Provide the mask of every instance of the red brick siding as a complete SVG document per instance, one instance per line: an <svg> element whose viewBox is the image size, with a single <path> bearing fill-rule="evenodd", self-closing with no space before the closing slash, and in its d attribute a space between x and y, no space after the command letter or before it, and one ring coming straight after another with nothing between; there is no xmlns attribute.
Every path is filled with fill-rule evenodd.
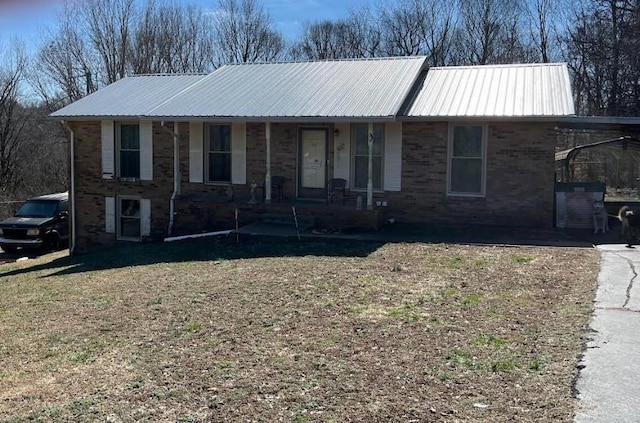
<svg viewBox="0 0 640 423"><path fill-rule="evenodd" d="M103 179L101 163L101 122L75 122L70 124L75 134L75 163L76 241L78 251L98 246L111 245L116 242L116 234L105 234L105 197L130 196L137 196L151 200L151 238L159 238L166 233L169 213L169 201L173 187L173 157L172 136L158 123L153 124L153 181L127 182ZM170 131L172 126L168 125Z"/></svg>
<svg viewBox="0 0 640 423"><path fill-rule="evenodd" d="M388 214L407 221L435 221L524 226L552 226L554 174L554 157L556 134L553 124L529 123L492 123L488 125L488 135L486 171L486 196L477 198L473 197L447 196L447 168L448 123L423 123L411 122L403 124L403 152L402 193L385 193L389 203Z"/></svg>
<svg viewBox="0 0 640 423"><path fill-rule="evenodd" d="M481 198L446 196L448 124L441 122L405 122L403 126L403 147L402 192L375 193L374 200L385 200L389 203L383 214L377 213L373 220L377 222L383 215L407 221L435 221L527 226L552 226L555 133L553 124L529 123L492 123L488 125L486 176L486 196ZM154 123L153 181L123 182L102 179L101 160L101 124L97 122L72 122L75 133L75 165L77 244L79 250L116 243L115 234L105 234L105 209L104 198L108 196L133 195L151 200L152 238L161 238L167 234L170 199L173 188L173 150L172 123L163 128L158 121ZM219 205L225 202L226 186L189 182L189 124L180 123L180 147L181 194L176 203L176 226L196 230L233 226L233 207ZM296 197L298 132L302 128L327 128L329 136L327 156L329 161L328 178L332 178L333 158L333 124L304 124L272 123L271 128L271 174L286 177L284 197L292 200ZM247 123L247 184L234 186L236 199L242 210L244 220L256 218L264 206L248 206L251 180L263 185L266 166L265 124ZM358 224L358 214L344 213L344 220L339 211L318 206L327 213L319 213L321 223ZM349 192L346 207L355 208L357 194L366 198L365 193ZM203 196L217 199L213 201L192 201L193 196ZM361 216L368 227L370 218Z"/></svg>

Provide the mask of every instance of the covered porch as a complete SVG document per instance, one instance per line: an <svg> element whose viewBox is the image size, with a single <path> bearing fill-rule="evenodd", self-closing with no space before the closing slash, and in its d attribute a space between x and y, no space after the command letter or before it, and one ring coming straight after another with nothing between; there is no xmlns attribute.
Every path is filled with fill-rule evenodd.
<svg viewBox="0 0 640 423"><path fill-rule="evenodd" d="M301 229L325 232L357 230L377 230L385 224L388 218L387 208L381 205L368 209L364 204L360 204L355 193L347 194L344 203L340 200L331 202L318 200L293 199L285 197L278 201L265 202L245 195L237 197L230 201L226 196L215 193L195 194L182 196L176 199L176 213L174 217L174 235L184 235L203 232L232 229L236 229L236 218L238 227L254 224L292 225L295 229L296 218Z"/></svg>

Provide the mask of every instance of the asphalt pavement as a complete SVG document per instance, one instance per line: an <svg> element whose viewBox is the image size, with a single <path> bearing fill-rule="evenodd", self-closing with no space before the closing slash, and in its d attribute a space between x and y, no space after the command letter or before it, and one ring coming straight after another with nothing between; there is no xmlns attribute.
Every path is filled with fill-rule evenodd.
<svg viewBox="0 0 640 423"><path fill-rule="evenodd" d="M601 252L601 266L599 274L594 314L590 326L593 331L580 365L581 369L575 385L579 407L574 422L579 423L623 423L640 422L640 276L640 245L629 249L623 244L603 244L596 247Z"/></svg>

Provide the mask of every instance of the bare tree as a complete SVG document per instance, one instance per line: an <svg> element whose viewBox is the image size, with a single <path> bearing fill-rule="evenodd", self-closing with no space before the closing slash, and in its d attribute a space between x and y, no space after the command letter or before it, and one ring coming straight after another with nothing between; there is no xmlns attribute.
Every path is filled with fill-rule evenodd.
<svg viewBox="0 0 640 423"><path fill-rule="evenodd" d="M48 103L58 105L78 99L129 74L142 73L205 72L214 69L214 44L212 23L196 6L183 6L169 3L164 0L147 0L144 4L133 0L67 0L60 16L57 30L50 32L40 47L33 82L37 90Z"/></svg>
<svg viewBox="0 0 640 423"><path fill-rule="evenodd" d="M530 32L532 41L539 54L540 59L545 63L550 62L551 53L551 38L554 25L553 18L557 12L555 9L556 2L549 0L532 0L528 3L529 7Z"/></svg>
<svg viewBox="0 0 640 423"><path fill-rule="evenodd" d="M431 66L440 66L446 64L451 46L451 38L454 22L454 10L449 3L442 0L411 0L409 1L399 1L391 5L387 4L379 12L379 17L384 45L383 49L385 54L389 56L400 56L423 55L428 56L428 61Z"/></svg>
<svg viewBox="0 0 640 423"><path fill-rule="evenodd" d="M430 66L442 66L447 65L450 61L450 55L452 47L452 36L457 22L454 18L455 14L455 10L448 1L440 0L432 0L426 10L426 24L423 28L425 47L425 53L428 55Z"/></svg>
<svg viewBox="0 0 640 423"><path fill-rule="evenodd" d="M294 59L316 60L350 58L359 58L374 57L380 55L381 33L377 24L373 19L367 7L361 11L351 12L348 18L333 21L329 20L305 24L299 40L291 48L289 54Z"/></svg>
<svg viewBox="0 0 640 423"><path fill-rule="evenodd" d="M335 21L325 21L314 23L308 23L304 25L303 34L300 41L291 48L290 55L295 59L318 60L347 58L355 56L349 45L349 30L348 23L342 19Z"/></svg>
<svg viewBox="0 0 640 423"><path fill-rule="evenodd" d="M346 38L347 49L351 52L350 57L356 57L367 58L381 56L383 53L381 49L382 45L382 31L379 19L375 17L369 7L364 7L359 10L352 10L349 15L346 21L347 29Z"/></svg>
<svg viewBox="0 0 640 423"><path fill-rule="evenodd" d="M54 107L77 100L97 89L93 78L98 72L98 65L92 60L88 44L70 20L64 20L56 33L50 35L39 50L37 54L37 59L30 79L36 90L46 102Z"/></svg>
<svg viewBox="0 0 640 423"><path fill-rule="evenodd" d="M130 41L133 7L133 0L90 0L85 3L78 0L67 0L59 17L58 30L50 31L43 41L38 53L33 80L38 91L48 103L57 104L74 101L124 76L127 70L128 52L127 45Z"/></svg>
<svg viewBox="0 0 640 423"><path fill-rule="evenodd" d="M217 54L217 65L232 63L259 62L273 61L283 57L285 50L285 44L283 36L277 31L269 16L262 7L257 4L256 0L219 0L219 8L214 18L213 23Z"/></svg>
<svg viewBox="0 0 640 423"><path fill-rule="evenodd" d="M213 37L211 24L200 10L193 6L186 6L167 4L158 5L155 1L150 0L141 12L137 22L133 27L133 36L129 48L129 62L131 70L137 74L143 73L204 72L212 70L213 66Z"/></svg>
<svg viewBox="0 0 640 423"><path fill-rule="evenodd" d="M128 58L134 15L134 0L85 0L82 5L76 2L85 32L93 49L101 60L101 78L103 83L108 84L116 81L126 75L127 71Z"/></svg>
<svg viewBox="0 0 640 423"><path fill-rule="evenodd" d="M594 0L589 3L580 4L574 12L573 23L566 36L566 53L573 79L576 103L579 112L589 114L600 115L605 114L614 116L637 115L640 110L640 52L638 52L640 32L640 4L632 0Z"/></svg>
<svg viewBox="0 0 640 423"><path fill-rule="evenodd" d="M461 25L457 28L455 36L456 51L453 62L457 64L483 64L519 62L528 60L528 49L521 31L522 2L509 0L459 0L460 7Z"/></svg>
<svg viewBox="0 0 640 423"><path fill-rule="evenodd" d="M27 59L22 46L16 40L10 47L4 48L0 45L0 192L5 195L14 191L18 175L20 150L22 146L21 142L21 136L30 113L20 103L20 86L24 81L27 63Z"/></svg>
<svg viewBox="0 0 640 423"><path fill-rule="evenodd" d="M384 29L383 36L385 54L389 56L410 56L424 53L423 32L422 27L425 17L425 11L423 7L423 2L419 0L412 0L408 2L398 2L389 7L388 3L381 11L380 16L381 25Z"/></svg>

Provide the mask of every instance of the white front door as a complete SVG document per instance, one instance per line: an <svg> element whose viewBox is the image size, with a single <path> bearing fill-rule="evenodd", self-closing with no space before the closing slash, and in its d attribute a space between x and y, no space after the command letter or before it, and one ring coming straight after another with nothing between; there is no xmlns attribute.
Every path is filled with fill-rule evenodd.
<svg viewBox="0 0 640 423"><path fill-rule="evenodd" d="M299 152L299 197L324 197L325 193L326 179L326 163L327 133L327 129L303 129L300 131Z"/></svg>

